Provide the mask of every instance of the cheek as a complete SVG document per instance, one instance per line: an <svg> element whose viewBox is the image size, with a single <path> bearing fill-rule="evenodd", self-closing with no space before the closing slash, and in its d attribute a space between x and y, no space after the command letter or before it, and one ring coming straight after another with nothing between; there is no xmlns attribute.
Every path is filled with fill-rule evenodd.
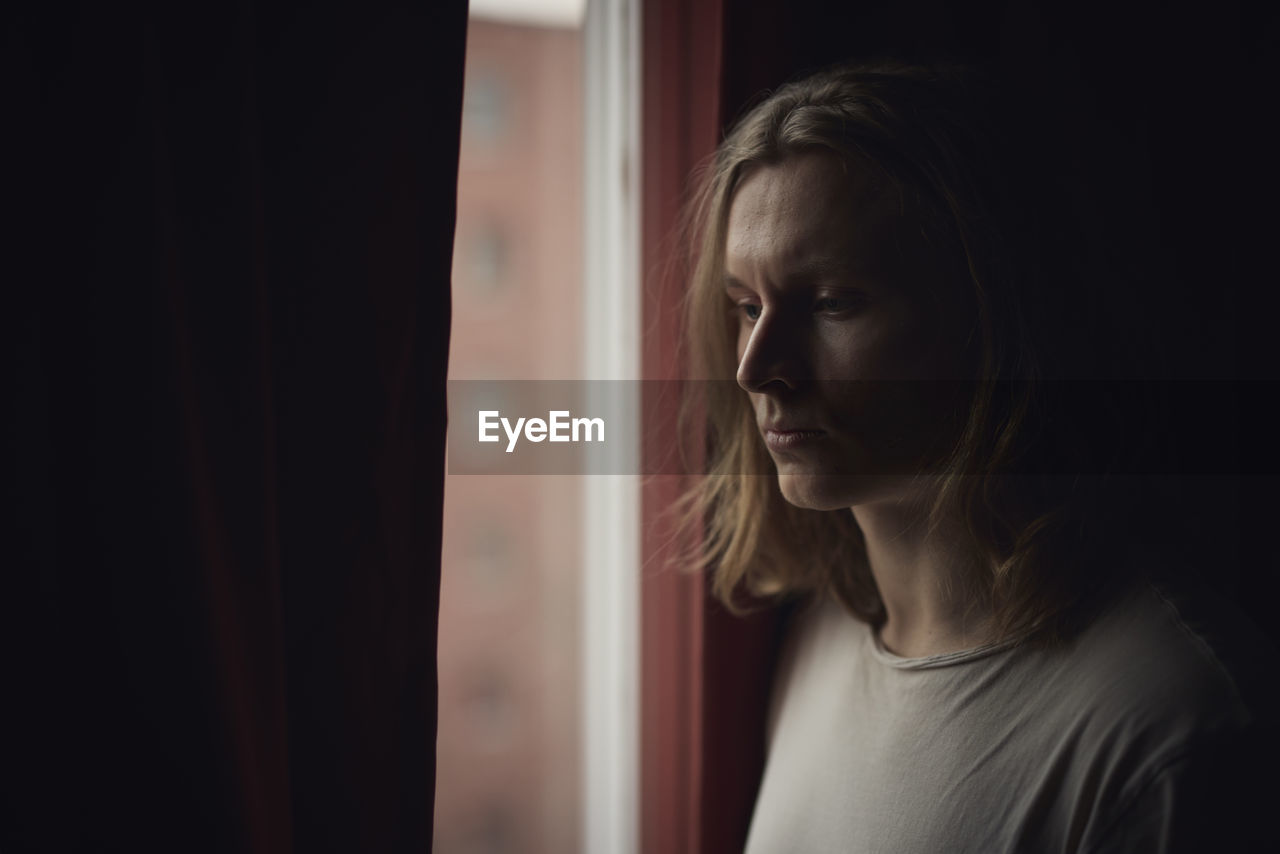
<svg viewBox="0 0 1280 854"><path fill-rule="evenodd" d="M955 394L960 384L948 379L955 368L938 342L936 326L911 321L911 315L903 314L899 323L868 325L860 334L833 341L823 350L829 355L828 377L853 381L828 383L824 392L827 411L842 431L855 438L862 449L894 473L910 473L922 460L935 457L951 440L957 403Z"/></svg>
<svg viewBox="0 0 1280 854"><path fill-rule="evenodd" d="M911 475L943 458L957 437L945 389L936 384L916 381L886 380L833 385L827 387L833 398L827 408L831 421L841 438L841 453L849 454L839 469L843 471L890 476Z"/></svg>
<svg viewBox="0 0 1280 854"><path fill-rule="evenodd" d="M937 324L914 312L902 311L893 316L882 318L882 322L869 325L832 348L843 364L847 365L856 377L869 380L902 381L934 380L946 374L952 360L946 355Z"/></svg>
<svg viewBox="0 0 1280 854"><path fill-rule="evenodd" d="M842 381L876 381L900 378L913 375L912 361L917 358L919 343L913 336L905 335L901 323L885 323L886 317L857 319L849 323L820 325L814 350L814 367L818 378Z"/></svg>

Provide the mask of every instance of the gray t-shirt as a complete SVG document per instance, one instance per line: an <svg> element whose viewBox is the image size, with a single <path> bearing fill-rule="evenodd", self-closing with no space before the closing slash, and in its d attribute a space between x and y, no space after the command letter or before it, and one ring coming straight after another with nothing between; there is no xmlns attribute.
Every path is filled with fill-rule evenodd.
<svg viewBox="0 0 1280 854"><path fill-rule="evenodd" d="M889 852L893 854L1254 850L1253 846L1277 824L1266 815L1275 786L1273 648L1212 597L1176 597L1167 587L1146 583L1115 602L1068 646L1049 650L1014 642L916 659L899 658L880 645L877 634L830 599L818 601L797 618L780 661L770 718L768 756L746 847L748 854L790 852Z"/></svg>

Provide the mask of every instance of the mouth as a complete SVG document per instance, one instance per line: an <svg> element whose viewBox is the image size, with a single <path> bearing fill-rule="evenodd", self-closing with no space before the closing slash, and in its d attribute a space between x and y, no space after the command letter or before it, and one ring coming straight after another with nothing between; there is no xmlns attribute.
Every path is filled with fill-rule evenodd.
<svg viewBox="0 0 1280 854"><path fill-rule="evenodd" d="M827 437L827 433L821 430L799 429L784 429L766 428L762 432L765 443L770 451L783 451L794 450L819 443Z"/></svg>

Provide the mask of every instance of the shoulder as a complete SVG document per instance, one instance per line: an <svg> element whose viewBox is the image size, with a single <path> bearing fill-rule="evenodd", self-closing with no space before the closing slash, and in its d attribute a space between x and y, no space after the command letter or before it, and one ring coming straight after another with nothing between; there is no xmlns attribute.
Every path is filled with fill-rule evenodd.
<svg viewBox="0 0 1280 854"><path fill-rule="evenodd" d="M1274 677L1278 653L1266 635L1251 624L1241 611L1202 582L1184 577L1139 583L1113 600L1073 642L1045 656L1079 726L1105 799L1099 799L1082 849L1093 851L1194 851L1230 840L1250 840L1266 832L1264 804L1275 797L1275 770L1280 760L1277 733L1280 711Z"/></svg>
<svg viewBox="0 0 1280 854"><path fill-rule="evenodd" d="M1057 654L1069 677L1094 690L1102 708L1133 722L1202 728L1236 728L1275 719L1278 705L1273 675L1279 655L1267 637L1237 608L1206 585L1189 578L1139 582L1109 603L1080 635Z"/></svg>

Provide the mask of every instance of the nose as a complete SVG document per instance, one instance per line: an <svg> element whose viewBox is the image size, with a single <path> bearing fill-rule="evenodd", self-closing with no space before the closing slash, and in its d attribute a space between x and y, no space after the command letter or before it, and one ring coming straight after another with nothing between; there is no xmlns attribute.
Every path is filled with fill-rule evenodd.
<svg viewBox="0 0 1280 854"><path fill-rule="evenodd" d="M744 329L740 334L739 362L736 379L740 387L751 393L781 393L785 390L794 390L801 378L803 348L797 331L783 313L766 311L749 329Z"/></svg>

